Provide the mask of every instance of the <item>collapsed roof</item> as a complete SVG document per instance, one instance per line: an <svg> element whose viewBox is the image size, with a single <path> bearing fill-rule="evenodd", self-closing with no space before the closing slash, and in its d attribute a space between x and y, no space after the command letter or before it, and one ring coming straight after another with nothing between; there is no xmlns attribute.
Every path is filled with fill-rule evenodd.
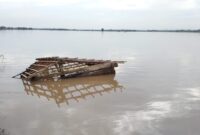
<svg viewBox="0 0 200 135"><path fill-rule="evenodd" d="M75 58L61 57L63 58L57 57L46 57L42 58L37 58L35 63L32 64L24 71L12 77L15 78L19 78L24 79L31 80L39 78L59 77L64 78L75 77L88 76L106 74L111 74L115 73L115 69L113 69L119 65L117 64L121 64L125 62L123 61L117 61L105 60L85 59Z"/></svg>

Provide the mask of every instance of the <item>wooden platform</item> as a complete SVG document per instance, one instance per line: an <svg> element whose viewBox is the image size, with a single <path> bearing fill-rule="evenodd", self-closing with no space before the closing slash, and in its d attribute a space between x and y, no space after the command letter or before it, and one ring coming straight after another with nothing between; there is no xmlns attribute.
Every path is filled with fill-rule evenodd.
<svg viewBox="0 0 200 135"><path fill-rule="evenodd" d="M115 69L114 68L118 66L118 64L124 63L124 61L118 61L104 60L84 59L74 58L62 57L64 58L56 57L45 57L43 58L37 58L35 63L31 64L26 70L21 73L20 73L12 77L15 78L19 78L24 79L31 80L39 78L54 77L59 77L63 78L76 77L87 76L105 74L110 74L115 73Z"/></svg>

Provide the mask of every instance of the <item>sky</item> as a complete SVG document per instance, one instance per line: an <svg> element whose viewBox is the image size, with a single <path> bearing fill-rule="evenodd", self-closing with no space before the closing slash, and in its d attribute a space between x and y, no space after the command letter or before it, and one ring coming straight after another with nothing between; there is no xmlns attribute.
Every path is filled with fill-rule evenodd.
<svg viewBox="0 0 200 135"><path fill-rule="evenodd" d="M0 25L9 26L41 27L71 28L81 28L98 29L102 28L109 29L200 29L200 0L0 0Z"/></svg>

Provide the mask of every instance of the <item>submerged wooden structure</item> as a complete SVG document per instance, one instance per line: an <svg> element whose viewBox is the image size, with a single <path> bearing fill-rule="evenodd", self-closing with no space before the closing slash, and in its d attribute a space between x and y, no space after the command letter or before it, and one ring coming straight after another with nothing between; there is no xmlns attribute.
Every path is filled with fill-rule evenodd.
<svg viewBox="0 0 200 135"><path fill-rule="evenodd" d="M32 64L24 71L12 77L15 78L19 78L23 79L30 80L41 78L58 77L64 78L75 77L87 76L105 74L111 74L115 73L115 69L113 69L119 65L117 64L124 63L124 61L118 61L104 60L86 59L74 58L62 57L64 58L56 57L45 57L43 58L37 58L35 63Z"/></svg>
<svg viewBox="0 0 200 135"><path fill-rule="evenodd" d="M85 100L89 98L94 98L97 96L102 96L107 93L114 93L120 91L122 92L123 88L123 86L119 84L117 80L114 79L114 75L107 75L105 76L97 76L82 78L76 78L64 80L45 79L41 79L38 81L31 81L22 79L25 91L28 95L36 96L40 98L45 98L50 101L53 101L59 106L64 103L69 104L69 103L74 101L79 102L83 100Z"/></svg>

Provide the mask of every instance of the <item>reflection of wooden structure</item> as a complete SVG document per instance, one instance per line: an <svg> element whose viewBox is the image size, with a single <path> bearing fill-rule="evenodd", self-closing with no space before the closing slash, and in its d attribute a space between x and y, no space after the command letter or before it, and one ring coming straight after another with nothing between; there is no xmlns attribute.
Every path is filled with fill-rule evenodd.
<svg viewBox="0 0 200 135"><path fill-rule="evenodd" d="M45 97L49 100L53 99L56 103L58 106L62 103L66 102L68 105L68 101L72 100L76 100L77 102L81 99L85 99L90 96L94 97L97 95L103 95L103 93L107 93L108 92L122 90L124 86L120 86L116 80L114 80L114 75L107 75L105 76L88 77L80 78L76 78L64 80L56 80L58 81L50 80L30 81L29 81L22 79L25 90L26 91L28 95L36 95L39 97Z"/></svg>
<svg viewBox="0 0 200 135"><path fill-rule="evenodd" d="M47 57L43 58L37 58L35 63L34 63L28 67L25 71L15 76L12 77L15 78L18 76L21 78L30 80L31 79L37 78L52 77L69 77L86 76L104 74L115 73L114 67L117 67L119 63L124 63L124 61L116 61L104 60L84 59L72 58L64 57L66 58L52 57Z"/></svg>

